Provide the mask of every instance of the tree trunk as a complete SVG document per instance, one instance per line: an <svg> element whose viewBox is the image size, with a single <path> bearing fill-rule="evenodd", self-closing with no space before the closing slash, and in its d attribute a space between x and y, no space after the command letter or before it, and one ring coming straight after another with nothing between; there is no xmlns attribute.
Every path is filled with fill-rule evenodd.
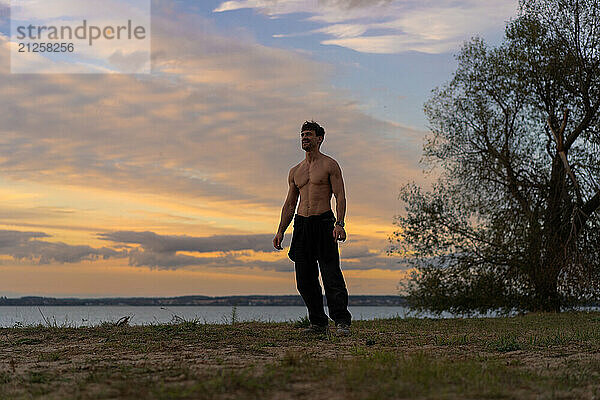
<svg viewBox="0 0 600 400"><path fill-rule="evenodd" d="M566 171L558 153L552 161L552 166L546 212L544 218L544 229L542 237L542 260L533 277L533 284L536 290L536 302L540 311L559 312L561 303L558 291L558 277L567 260L566 248L569 232L569 209L572 209L566 184Z"/></svg>
<svg viewBox="0 0 600 400"><path fill-rule="evenodd" d="M550 312L561 312L561 300L558 291L558 281L557 276L547 276L535 285L536 292L534 308L535 311Z"/></svg>

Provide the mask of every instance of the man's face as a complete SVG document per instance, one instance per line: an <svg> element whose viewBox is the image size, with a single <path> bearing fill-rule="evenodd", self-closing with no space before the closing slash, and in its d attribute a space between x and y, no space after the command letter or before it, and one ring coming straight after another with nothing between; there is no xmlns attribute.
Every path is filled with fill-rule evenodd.
<svg viewBox="0 0 600 400"><path fill-rule="evenodd" d="M320 137L317 136L315 131L310 130L306 130L301 132L302 147L303 150L308 151L318 148L321 140Z"/></svg>

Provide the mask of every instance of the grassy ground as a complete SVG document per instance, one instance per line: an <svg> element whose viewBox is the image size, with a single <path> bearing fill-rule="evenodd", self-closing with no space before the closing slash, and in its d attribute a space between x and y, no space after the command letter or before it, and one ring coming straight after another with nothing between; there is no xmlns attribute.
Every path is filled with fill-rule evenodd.
<svg viewBox="0 0 600 400"><path fill-rule="evenodd" d="M254 322L213 325L193 322L165 325L120 327L107 324L91 328L36 327L0 329L0 398L91 399L118 398L155 399L413 399L595 399L600 398L600 313L534 314L509 318L433 320L429 319L390 319L353 322L351 337L336 337L331 335L309 336L300 332L299 323L266 323Z"/></svg>

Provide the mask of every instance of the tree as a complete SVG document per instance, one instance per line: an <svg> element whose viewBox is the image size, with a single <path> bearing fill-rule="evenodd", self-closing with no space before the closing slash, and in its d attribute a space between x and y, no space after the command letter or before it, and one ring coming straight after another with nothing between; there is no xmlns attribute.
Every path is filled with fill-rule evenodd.
<svg viewBox="0 0 600 400"><path fill-rule="evenodd" d="M443 87L435 89L425 108L431 131L424 146L424 158L440 175L429 192L411 183L402 189L400 198L407 203L405 215L394 217L399 228L392 236L390 253L403 253L416 269L406 288L410 303L415 307L439 312L445 310L460 312L503 310L557 311L584 300L597 299L600 292L600 67L600 0L521 0L519 15L506 25L504 42L492 48L478 37L465 44L457 57L458 67L451 81Z"/></svg>

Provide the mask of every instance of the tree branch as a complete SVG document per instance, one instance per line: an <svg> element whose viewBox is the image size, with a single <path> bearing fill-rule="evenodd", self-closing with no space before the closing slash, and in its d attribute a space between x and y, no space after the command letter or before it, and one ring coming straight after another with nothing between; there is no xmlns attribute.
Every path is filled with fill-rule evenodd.
<svg viewBox="0 0 600 400"><path fill-rule="evenodd" d="M560 128L557 133L552 123L552 118L550 115L547 120L548 125L557 143L557 153L560 157L562 161L566 171L573 183L576 191L577 201L578 205L582 206L583 201L580 188L575 176L572 171L569 164L567 159L565 146L563 138L564 138L564 131L565 131L568 118L569 110L565 109L563 113L563 120Z"/></svg>
<svg viewBox="0 0 600 400"><path fill-rule="evenodd" d="M580 123L568 136L565 141L564 145L567 152L578 137L579 137L583 130L587 128L598 111L600 107L600 97L593 106L587 108L586 113L583 119Z"/></svg>
<svg viewBox="0 0 600 400"><path fill-rule="evenodd" d="M578 235L581 229L585 224L591 215L597 211L600 207L600 190L594 196L583 205L580 209L575 211L579 213L575 216L573 222L573 229L575 237Z"/></svg>

